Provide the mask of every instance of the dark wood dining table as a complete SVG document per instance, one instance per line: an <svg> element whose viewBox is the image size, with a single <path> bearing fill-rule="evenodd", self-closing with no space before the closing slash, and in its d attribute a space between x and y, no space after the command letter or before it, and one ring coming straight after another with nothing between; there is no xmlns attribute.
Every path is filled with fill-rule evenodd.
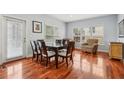
<svg viewBox="0 0 124 93"><path fill-rule="evenodd" d="M58 44L48 44L47 47L51 50L55 52L55 58L56 68L58 68L58 53L60 49L64 49L66 46Z"/></svg>

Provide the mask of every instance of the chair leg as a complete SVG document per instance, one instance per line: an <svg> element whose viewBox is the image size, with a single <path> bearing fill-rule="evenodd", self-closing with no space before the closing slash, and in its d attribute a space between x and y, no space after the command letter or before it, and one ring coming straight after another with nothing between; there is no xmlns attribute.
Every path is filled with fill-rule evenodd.
<svg viewBox="0 0 124 93"><path fill-rule="evenodd" d="M68 68L68 58L66 58L66 63Z"/></svg>
<svg viewBox="0 0 124 93"><path fill-rule="evenodd" d="M50 58L48 58L49 63L50 62Z"/></svg>
<svg viewBox="0 0 124 93"><path fill-rule="evenodd" d="M42 54L41 56L41 63L42 61Z"/></svg>
<svg viewBox="0 0 124 93"><path fill-rule="evenodd" d="M6 68L6 66L2 64L1 66L0 64L0 69L2 69L2 70Z"/></svg>
<svg viewBox="0 0 124 93"><path fill-rule="evenodd" d="M38 61L39 57L38 53L37 56L36 61Z"/></svg>
<svg viewBox="0 0 124 93"><path fill-rule="evenodd" d="M49 59L47 57L46 66L48 66L48 63Z"/></svg>
<svg viewBox="0 0 124 93"><path fill-rule="evenodd" d="M72 65L74 62L73 61L73 57L71 55Z"/></svg>
<svg viewBox="0 0 124 93"><path fill-rule="evenodd" d="M64 62L64 56L62 59L62 62Z"/></svg>
<svg viewBox="0 0 124 93"><path fill-rule="evenodd" d="M35 57L35 54L33 54L32 61Z"/></svg>

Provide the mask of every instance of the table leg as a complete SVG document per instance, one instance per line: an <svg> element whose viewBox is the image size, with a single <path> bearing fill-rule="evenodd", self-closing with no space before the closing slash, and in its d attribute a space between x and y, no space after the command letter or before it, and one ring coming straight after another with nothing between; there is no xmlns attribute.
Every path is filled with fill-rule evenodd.
<svg viewBox="0 0 124 93"><path fill-rule="evenodd" d="M56 52L55 58L56 64L56 68L58 68L58 49L55 49L55 54Z"/></svg>

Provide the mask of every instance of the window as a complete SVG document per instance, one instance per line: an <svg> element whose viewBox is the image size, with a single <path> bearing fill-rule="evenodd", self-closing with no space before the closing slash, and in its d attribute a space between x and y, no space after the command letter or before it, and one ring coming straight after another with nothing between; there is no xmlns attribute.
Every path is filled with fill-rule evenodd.
<svg viewBox="0 0 124 93"><path fill-rule="evenodd" d="M78 28L74 28L73 31L74 36L74 40L77 42L80 42L80 30Z"/></svg>
<svg viewBox="0 0 124 93"><path fill-rule="evenodd" d="M103 43L104 31L104 27L102 26L95 26L97 27L92 27L92 37L90 38L98 39L99 44L103 44L104 42Z"/></svg>
<svg viewBox="0 0 124 93"><path fill-rule="evenodd" d="M83 42L87 42L88 39L98 39L98 43L101 44L105 43L103 42L104 32L104 27L102 26L96 26L94 27L80 28L81 29L77 28L74 28L73 31L73 35L74 33L73 38L75 41L76 42L82 43Z"/></svg>
<svg viewBox="0 0 124 93"><path fill-rule="evenodd" d="M82 31L82 41L85 42L89 39L91 38L91 32L90 28L83 28Z"/></svg>

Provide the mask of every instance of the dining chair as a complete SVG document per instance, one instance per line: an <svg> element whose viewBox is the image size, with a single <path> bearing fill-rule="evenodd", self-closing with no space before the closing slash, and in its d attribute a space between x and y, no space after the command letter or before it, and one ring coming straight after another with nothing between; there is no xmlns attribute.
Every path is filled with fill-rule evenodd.
<svg viewBox="0 0 124 93"><path fill-rule="evenodd" d="M62 42L61 40L63 47L64 45L64 48L58 51L61 52L66 52L67 51L67 47L69 40L70 39L62 39Z"/></svg>
<svg viewBox="0 0 124 93"><path fill-rule="evenodd" d="M41 58L41 63L42 61L42 57L43 59L42 54L42 42L44 42L44 40L37 40L38 49L40 52Z"/></svg>
<svg viewBox="0 0 124 93"><path fill-rule="evenodd" d="M55 57L55 52L51 51L48 51L47 47L45 43L46 42L41 42L42 44L42 55L45 59L46 57L46 65L47 67L49 60L50 62L50 58Z"/></svg>
<svg viewBox="0 0 124 93"><path fill-rule="evenodd" d="M39 58L39 57L41 54L38 48L37 43L36 41L30 41L31 46L33 54L32 60L33 59L36 57L37 62Z"/></svg>
<svg viewBox="0 0 124 93"><path fill-rule="evenodd" d="M65 58L66 60L67 68L68 66L68 58L70 58L70 61L71 59L73 64L73 56L72 56L75 45L75 42L73 41L69 41L67 45L67 51L59 52L58 56L59 54L59 57L62 57L64 61Z"/></svg>
<svg viewBox="0 0 124 93"><path fill-rule="evenodd" d="M63 39L62 42L63 45L67 45L69 41L69 39Z"/></svg>
<svg viewBox="0 0 124 93"><path fill-rule="evenodd" d="M62 40L60 39L56 39L56 43L57 45L61 45L62 44Z"/></svg>

